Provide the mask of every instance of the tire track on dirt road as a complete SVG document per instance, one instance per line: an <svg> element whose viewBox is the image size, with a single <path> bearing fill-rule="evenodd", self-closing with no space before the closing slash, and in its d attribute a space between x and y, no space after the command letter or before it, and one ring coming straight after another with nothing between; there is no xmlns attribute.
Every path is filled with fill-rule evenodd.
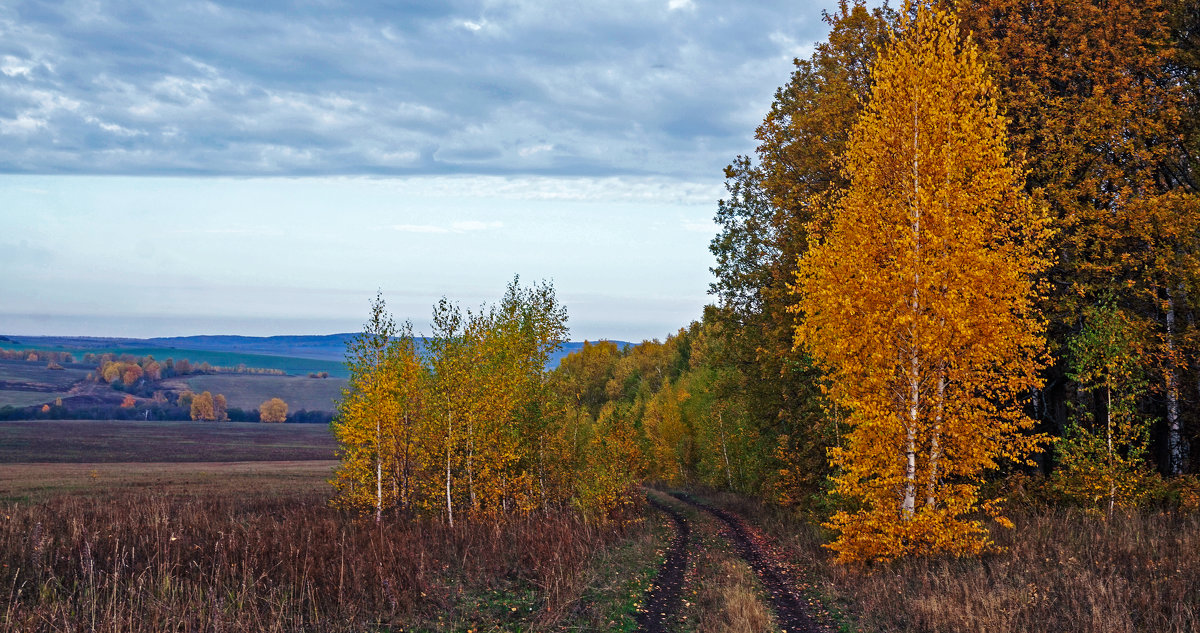
<svg viewBox="0 0 1200 633"><path fill-rule="evenodd" d="M638 631L645 633L665 633L668 629L668 624L673 622L680 606L682 586L687 565L688 553L687 549L690 537L690 527L687 521L680 513L647 494L647 499L651 506L668 515L675 524L675 535L667 551L665 559L655 579L647 590L642 603L642 611L637 614Z"/></svg>
<svg viewBox="0 0 1200 633"><path fill-rule="evenodd" d="M673 492L672 496L709 513L724 523L728 535L734 543L736 550L751 567L766 589L779 626L786 633L824 633L828 630L816 622L808 613L805 599L795 590L795 584L786 572L780 569L764 556L762 549L751 539L742 520L733 514L696 500L684 493Z"/></svg>

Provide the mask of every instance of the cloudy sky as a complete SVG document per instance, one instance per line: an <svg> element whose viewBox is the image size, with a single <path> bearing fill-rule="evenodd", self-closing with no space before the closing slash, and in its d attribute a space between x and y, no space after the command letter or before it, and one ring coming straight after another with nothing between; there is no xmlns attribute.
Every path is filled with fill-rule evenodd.
<svg viewBox="0 0 1200 633"><path fill-rule="evenodd" d="M510 277L552 280L570 312L573 338L658 338L698 316L707 298L714 205L722 193L722 166L754 148L753 132L796 56L807 56L826 32L819 13L836 2L708 2L697 0L638 2L407 2L269 1L144 3L91 0L52 3L9 0L0 7L0 334L158 335L324 333L357 329L377 287L397 315L425 328L431 304L443 294L471 306L498 297Z"/></svg>

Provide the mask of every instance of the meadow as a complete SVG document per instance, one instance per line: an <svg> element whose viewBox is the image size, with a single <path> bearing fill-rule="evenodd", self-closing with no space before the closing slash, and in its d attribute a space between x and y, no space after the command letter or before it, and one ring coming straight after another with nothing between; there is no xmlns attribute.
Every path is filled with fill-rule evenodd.
<svg viewBox="0 0 1200 633"><path fill-rule="evenodd" d="M825 545L831 535L813 522L815 518L728 493L714 493L710 499L749 518L779 545L779 554L796 572L811 599L827 606L840 630L887 633L955 633L963 631L1037 633L1047 631L1079 633L1191 633L1200 630L1200 510L1148 508L1120 510L1110 518L1100 513L1038 501L1017 503L1010 514L1015 529L994 528L995 547L983 556L959 558L951 556L912 559L863 567L836 565Z"/></svg>

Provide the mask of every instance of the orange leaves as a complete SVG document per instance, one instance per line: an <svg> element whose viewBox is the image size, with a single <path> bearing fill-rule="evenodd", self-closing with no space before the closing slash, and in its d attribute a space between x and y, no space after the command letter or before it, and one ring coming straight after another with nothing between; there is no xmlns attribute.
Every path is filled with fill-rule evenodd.
<svg viewBox="0 0 1200 633"><path fill-rule="evenodd" d="M1037 385L1043 355L1042 324L1033 307L1033 280L1047 265L1039 250L1048 223L1023 192L1020 175L1006 162L1007 148L991 82L973 45L962 41L954 17L921 5L914 20L905 20L873 70L871 98L854 129L843 162L849 185L833 208L825 239L800 260L797 312L804 315L795 337L828 373L831 401L850 411L845 447L832 453L837 491L860 509L840 512L829 521L840 536L831 546L843 561L885 560L912 553L976 553L989 544L984 528L960 517L978 508L976 480L1001 459L1019 459L1037 447L1037 440L1021 433L1032 424L1015 404L1016 397Z"/></svg>

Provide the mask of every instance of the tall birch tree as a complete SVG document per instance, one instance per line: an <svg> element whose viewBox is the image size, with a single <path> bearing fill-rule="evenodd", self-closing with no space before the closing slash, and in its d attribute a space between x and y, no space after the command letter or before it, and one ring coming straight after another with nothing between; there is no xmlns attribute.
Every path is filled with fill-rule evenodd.
<svg viewBox="0 0 1200 633"><path fill-rule="evenodd" d="M849 186L833 208L829 228L814 227L814 243L799 264L797 345L805 347L827 373L829 399L847 415L848 432L842 445L830 451L837 491L852 503L835 514L827 524L839 534L830 546L844 562L887 560L910 554L977 553L990 543L985 526L964 516L983 509L1005 524L993 501L980 498L979 479L1005 459L1023 459L1037 447L1037 438L1022 432L1032 426L1018 400L1038 386L1044 355L1043 325L1034 308L1036 276L1048 265L1039 252L1048 230L1044 215L1023 191L1021 174L1008 161L1004 119L998 115L995 90L974 43L960 35L956 18L923 4L908 8L873 70L870 100L852 132L843 163Z"/></svg>

